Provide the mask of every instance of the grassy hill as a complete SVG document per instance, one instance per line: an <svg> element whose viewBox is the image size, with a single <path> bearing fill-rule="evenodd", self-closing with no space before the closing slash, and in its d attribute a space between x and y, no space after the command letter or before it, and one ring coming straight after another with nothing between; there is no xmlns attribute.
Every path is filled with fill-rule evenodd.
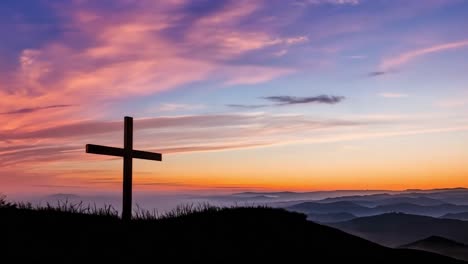
<svg viewBox="0 0 468 264"><path fill-rule="evenodd" d="M123 223L114 214L100 211L96 214L86 214L49 208L38 210L0 207L0 224L2 228L0 245L1 255L6 259L13 256L16 262L27 260L55 261L60 260L66 263L80 263L99 260L106 262L127 260L131 263L140 262L173 262L235 263L254 262L265 263L271 261L289 263L454 263L465 263L460 261L431 253L407 249L390 249L343 232L333 228L306 221L306 215L288 212L281 209L261 208L214 208L208 207L201 210L180 210L157 220L140 213L139 218L129 223Z"/></svg>

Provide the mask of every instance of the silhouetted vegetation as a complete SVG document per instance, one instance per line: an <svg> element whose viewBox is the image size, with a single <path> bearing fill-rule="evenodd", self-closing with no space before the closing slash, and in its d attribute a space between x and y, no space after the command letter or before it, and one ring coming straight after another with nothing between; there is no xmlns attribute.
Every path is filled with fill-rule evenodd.
<svg viewBox="0 0 468 264"><path fill-rule="evenodd" d="M95 204L86 204L82 202L72 202L67 199L63 200L58 200L54 203L47 202L43 205L39 204L35 205L29 202L8 202L5 195L0 194L0 209L7 209L30 210L39 212L43 212L67 214L75 214L106 217L119 218L119 211L111 205L106 205L99 207ZM133 213L132 220L139 221L144 221L167 219L181 217L199 213L216 212L223 209L222 207L213 206L208 203L199 203L195 204L182 204L169 211L160 212L156 209L152 210L145 209L137 205ZM260 208L262 206L256 206Z"/></svg>
<svg viewBox="0 0 468 264"><path fill-rule="evenodd" d="M1 193L0 194L0 208L7 208L12 206L13 204L7 201L6 199L6 195L5 195Z"/></svg>
<svg viewBox="0 0 468 264"><path fill-rule="evenodd" d="M104 205L103 207L99 207L95 205L88 204L84 204L83 202L74 203L67 200L59 200L54 204L48 202L43 205L34 205L29 202L8 202L5 195L0 195L0 209L8 209L27 210L50 213L73 214L81 214L97 216L112 217L118 218L118 212L113 206L109 205Z"/></svg>

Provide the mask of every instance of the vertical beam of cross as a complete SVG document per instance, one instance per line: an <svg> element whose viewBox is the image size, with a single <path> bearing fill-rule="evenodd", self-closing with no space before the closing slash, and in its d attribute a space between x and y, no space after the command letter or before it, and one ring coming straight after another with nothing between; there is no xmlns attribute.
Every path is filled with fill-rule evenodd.
<svg viewBox="0 0 468 264"><path fill-rule="evenodd" d="M124 148L119 148L103 146L91 144L86 144L86 153L115 156L123 157L123 193L122 214L122 218L125 222L131 220L132 214L132 162L133 158L161 161L163 156L159 153L146 152L146 151L133 150L133 117L124 117Z"/></svg>
<svg viewBox="0 0 468 264"><path fill-rule="evenodd" d="M132 209L132 165L133 137L133 118L125 116L124 121L124 146L123 169L123 192L122 215L122 219L128 220L131 219Z"/></svg>

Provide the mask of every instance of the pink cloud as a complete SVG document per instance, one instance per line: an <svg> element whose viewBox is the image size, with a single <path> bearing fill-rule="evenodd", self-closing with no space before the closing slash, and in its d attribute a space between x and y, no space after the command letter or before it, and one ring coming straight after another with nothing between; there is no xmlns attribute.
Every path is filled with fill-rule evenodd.
<svg viewBox="0 0 468 264"><path fill-rule="evenodd" d="M294 68L254 66L246 64L228 65L222 61L235 58L253 50L259 50L273 45L280 46L295 45L307 41L307 37L302 36L282 38L261 30L246 29L238 26L239 20L252 14L262 7L262 3L255 1L235 1L221 10L196 20L185 35L182 43L166 37L164 30L176 26L186 14L179 12L169 12L180 7L184 1L149 1L116 15L87 8L85 3L75 2L73 8L57 5L58 14L71 18L67 26L70 30L64 33L62 38L46 43L39 47L23 50L18 57L18 67L12 76L1 75L0 79L3 85L0 89L0 112L5 113L19 109L42 108L52 105L73 105L74 107L59 109L50 109L41 113L29 113L12 117L0 116L0 130L5 131L17 131L22 134L32 130L84 121L90 118L95 119L105 118L110 111L112 103L141 97L177 88L187 84L212 78L217 79L222 87L226 84L254 84L268 81L294 72Z"/></svg>

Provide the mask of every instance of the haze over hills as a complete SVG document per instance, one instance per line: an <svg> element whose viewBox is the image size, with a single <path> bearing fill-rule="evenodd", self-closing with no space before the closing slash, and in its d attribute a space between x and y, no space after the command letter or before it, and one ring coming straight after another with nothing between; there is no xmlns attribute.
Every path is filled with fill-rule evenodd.
<svg viewBox="0 0 468 264"><path fill-rule="evenodd" d="M468 246L464 244L451 240L438 236L432 236L422 240L416 241L412 243L400 246L400 248L405 248L421 250L432 252L451 257L463 260L468 261Z"/></svg>
<svg viewBox="0 0 468 264"><path fill-rule="evenodd" d="M464 221L448 219L443 219L424 216L403 214L404 213L391 213L367 217L363 217L343 222L328 224L344 231L364 238L377 243L391 247L396 247L432 236L439 236L466 244L468 241L468 221Z"/></svg>

